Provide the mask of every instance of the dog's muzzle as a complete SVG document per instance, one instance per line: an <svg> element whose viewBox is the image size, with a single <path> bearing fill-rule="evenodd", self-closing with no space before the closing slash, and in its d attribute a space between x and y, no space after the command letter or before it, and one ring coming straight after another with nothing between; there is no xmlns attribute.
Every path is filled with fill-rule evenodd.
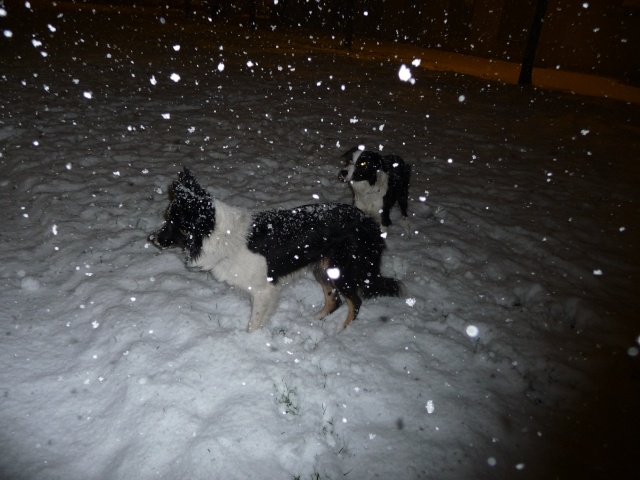
<svg viewBox="0 0 640 480"><path fill-rule="evenodd" d="M185 239L178 229L174 227L171 223L168 222L163 225L163 227L148 236L148 241L161 249L164 249L172 247L183 247L185 244Z"/></svg>
<svg viewBox="0 0 640 480"><path fill-rule="evenodd" d="M167 247L162 246L158 241L158 235L157 237L158 232L154 232L148 236L147 240L156 247L161 249L165 249Z"/></svg>

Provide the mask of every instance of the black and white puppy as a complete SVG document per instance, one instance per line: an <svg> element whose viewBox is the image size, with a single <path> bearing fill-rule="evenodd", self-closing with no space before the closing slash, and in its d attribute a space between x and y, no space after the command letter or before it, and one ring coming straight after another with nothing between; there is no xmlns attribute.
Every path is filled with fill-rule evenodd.
<svg viewBox="0 0 640 480"><path fill-rule="evenodd" d="M347 300L348 314L341 328L345 328L356 318L362 301L360 297L399 296L401 284L397 279L381 276L381 258L386 246L379 227L374 220L353 206L335 203L306 205L291 209L273 210L253 214L243 209L232 207L212 198L198 183L190 171L185 168L178 181L173 182L172 199L166 214L166 221L162 228L150 236L149 240L162 248L176 246L185 248L187 266L212 273L216 279L237 287L250 294L252 308L248 331L253 331L265 325L276 306L281 286L296 272L310 266L323 289L325 300L324 306L315 316L321 319L336 310L341 303L341 296Z"/></svg>
<svg viewBox="0 0 640 480"><path fill-rule="evenodd" d="M408 196L411 169L410 165L405 163L401 157L393 155L383 156L377 152L365 150L361 147L355 147L344 154L345 160L345 167L340 173L340 178L345 182L349 182L353 190L355 206L377 219L385 232L391 224L390 211L396 201L400 208L403 219L407 220Z"/></svg>

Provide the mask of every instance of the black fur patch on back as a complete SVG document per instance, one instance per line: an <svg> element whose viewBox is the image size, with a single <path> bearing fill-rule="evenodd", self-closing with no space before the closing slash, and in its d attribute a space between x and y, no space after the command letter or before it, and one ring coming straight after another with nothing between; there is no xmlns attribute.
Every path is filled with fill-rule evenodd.
<svg viewBox="0 0 640 480"><path fill-rule="evenodd" d="M389 176L389 184L390 188L394 189L398 192L408 191L411 169L410 165L405 163L401 157L394 155L389 155L382 157L382 168Z"/></svg>
<svg viewBox="0 0 640 480"><path fill-rule="evenodd" d="M266 257L269 277L276 283L279 279L324 258L332 257L337 252L340 256L349 255L356 260L363 254L379 260L385 244L377 224L373 219L351 205L330 203L307 205L288 210L275 210L262 212L255 215L253 224L247 239L247 247L253 252Z"/></svg>

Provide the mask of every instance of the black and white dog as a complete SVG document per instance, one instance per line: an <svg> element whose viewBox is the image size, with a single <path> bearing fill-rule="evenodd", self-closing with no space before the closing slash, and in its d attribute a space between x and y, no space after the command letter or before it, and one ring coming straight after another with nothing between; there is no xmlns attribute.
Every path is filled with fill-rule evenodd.
<svg viewBox="0 0 640 480"><path fill-rule="evenodd" d="M355 147L343 155L346 160L345 168L341 171L339 177L345 182L349 182L353 190L355 206L367 213L379 221L384 232L391 224L390 211L396 201L400 208L403 219L407 220L408 196L411 169L410 165L405 163L401 157L393 155L383 156L377 152L364 150L364 147Z"/></svg>
<svg viewBox="0 0 640 480"><path fill-rule="evenodd" d="M246 291L250 295L252 308L248 331L253 331L265 325L276 306L280 287L296 272L310 266L324 291L325 305L315 316L321 319L336 310L344 297L348 305L348 313L342 327L346 328L356 317L362 302L361 297L399 296L401 284L397 279L381 276L381 257L386 246L379 227L374 220L353 206L333 203L305 205L292 209L272 210L253 214L239 208L232 207L212 198L198 183L187 167L178 180L173 183L172 198L163 227L148 238L160 248L176 246L185 248L187 266L212 273L215 278Z"/></svg>

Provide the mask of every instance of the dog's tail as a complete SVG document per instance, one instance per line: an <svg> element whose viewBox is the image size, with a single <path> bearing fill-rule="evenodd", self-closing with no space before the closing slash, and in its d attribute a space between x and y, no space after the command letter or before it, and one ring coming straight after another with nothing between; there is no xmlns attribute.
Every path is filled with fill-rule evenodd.
<svg viewBox="0 0 640 480"><path fill-rule="evenodd" d="M394 278L386 277L379 275L373 279L369 279L368 283L365 283L362 289L362 294L364 298L370 298L382 296L397 297L401 295L403 289L402 284L400 281Z"/></svg>

